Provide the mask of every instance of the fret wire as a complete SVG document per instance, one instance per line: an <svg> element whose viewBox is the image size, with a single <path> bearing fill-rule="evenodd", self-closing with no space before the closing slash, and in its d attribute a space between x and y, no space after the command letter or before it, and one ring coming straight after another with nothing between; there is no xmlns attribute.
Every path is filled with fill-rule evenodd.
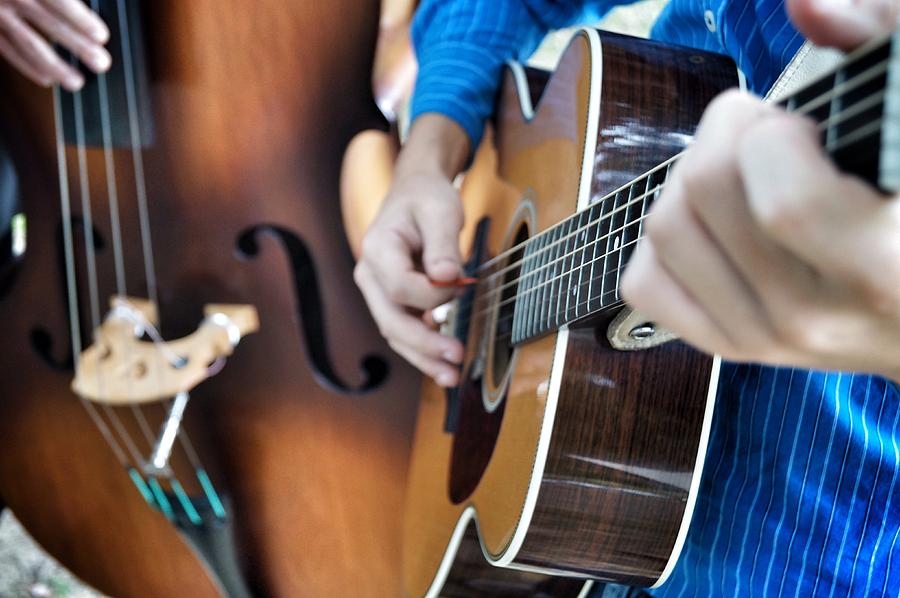
<svg viewBox="0 0 900 598"><path fill-rule="evenodd" d="M807 114L818 108L822 107L831 102L837 97L844 95L848 92L858 88L864 84L887 72L890 60L884 60L859 74L843 81L839 84L837 84L829 91L803 104L795 110L798 113ZM835 76L844 75L842 68ZM796 98L797 94L790 96ZM802 93L802 89L797 93Z"/></svg>
<svg viewBox="0 0 900 598"><path fill-rule="evenodd" d="M860 82L859 78L877 67L888 64L891 60L885 60L866 71L846 81L842 86L843 88L840 93L845 94L853 91L880 73L876 73ZM613 194L645 178L649 177L655 172L667 167L681 156L683 151L652 168L632 181L620 187L600 200L602 201ZM501 261L518 249L514 246L498 254L478 267L478 271L482 271L500 265ZM797 114L805 114L811 109L819 106L810 106L811 103L807 103L794 112ZM503 269L496 272L492 272L486 276L492 276L499 275L512 265L508 265ZM853 104L843 111L845 112L857 104ZM861 101L867 100L872 96L868 96ZM836 117L841 117L839 113ZM552 246L547 247L549 250Z"/></svg>
<svg viewBox="0 0 900 598"><path fill-rule="evenodd" d="M541 247L540 258L538 261L538 268L539 274L536 280L536 284L532 293L531 320L529 330L529 334L534 334L538 328L539 320L541 316L538 308L540 303L545 299L546 293L546 281L549 275L546 266L548 257L547 244L552 235L548 237L544 237Z"/></svg>
<svg viewBox="0 0 900 598"><path fill-rule="evenodd" d="M576 299L575 318L579 318L578 307L581 301L581 292L584 282L584 269L586 253L587 249L586 244L589 234L590 229L588 225L581 234L581 244L582 250L580 256L580 261ZM590 213L589 209L582 211L584 221L589 223ZM582 219L579 219L579 227L581 224Z"/></svg>
<svg viewBox="0 0 900 598"><path fill-rule="evenodd" d="M564 230L569 218L561 222L555 227L558 235L554 235L558 240L562 241L562 249L558 245L550 254L550 263L551 265L549 269L550 283L547 293L551 303L556 299L556 313L559 313L559 306L560 298L558 290L562 285L559 279L561 276L565 276L564 271L566 256L566 246L565 242L567 237ZM550 327L554 324L550 321L552 309L544 309L546 313L542 315L541 321L547 320L546 327ZM562 256L558 255L556 251L562 251ZM553 286L557 287L555 293Z"/></svg>
<svg viewBox="0 0 900 598"><path fill-rule="evenodd" d="M617 300L619 297L619 289L620 279L619 272L622 268L624 256L624 250L627 240L627 231L630 224L630 207L635 187L633 186L629 188L629 193L625 205L624 222L623 231L621 235L622 238L621 247L619 248L618 263L616 275L615 294Z"/></svg>
<svg viewBox="0 0 900 598"><path fill-rule="evenodd" d="M553 259L554 253L560 248L556 247L554 251L549 252L550 259L548 271L548 275L551 277L547 292L548 301L552 303L554 296L554 285L559 286L559 273L562 265L558 259ZM555 228L555 232L554 236L555 240L563 240L562 226L558 225ZM546 326L551 326L550 317L550 310L547 308L546 313L541 316L547 318L547 322ZM559 299L557 296L557 309L558 311Z"/></svg>
<svg viewBox="0 0 900 598"><path fill-rule="evenodd" d="M840 96L834 95L829 103L829 113L825 122L827 122L834 118L834 115L839 112L840 108L841 100ZM837 129L832 127L826 126L826 147L830 144L834 142L834 138L837 134ZM835 83L838 85L843 82L844 72L843 70L839 70L835 75Z"/></svg>
<svg viewBox="0 0 900 598"><path fill-rule="evenodd" d="M594 277L594 265L596 261L596 257L598 244L593 243L592 259L590 263L591 266L588 284L588 303L589 301L588 309L590 309L590 301L592 297L592 290ZM601 203L594 203L591 208L592 211L599 211L602 216ZM600 222L596 221L594 223L596 234L594 238L599 238Z"/></svg>
<svg viewBox="0 0 900 598"><path fill-rule="evenodd" d="M827 145L825 149L830 152L834 152L854 143L858 142L875 133L880 132L883 119L879 118L878 120L856 130L839 139L834 143Z"/></svg>
<svg viewBox="0 0 900 598"><path fill-rule="evenodd" d="M570 244L574 244L575 236L569 234L577 221L568 218L568 228L567 237L569 237L563 245L563 249L566 253L560 266L564 273L568 270L568 274L564 274L562 278L566 280L565 284L560 280L557 300L559 305L562 301L562 297L565 296L565 304L564 313L568 311L570 296L569 290L571 287L571 268L573 252L569 253ZM556 325L560 325L559 316L559 308L557 311Z"/></svg>
<svg viewBox="0 0 900 598"><path fill-rule="evenodd" d="M616 226L616 217L621 211L618 204L622 191L621 189L612 196L612 209L608 223L609 227L609 231L606 237L604 260L603 265L603 283L601 287L601 309L603 306L602 298L605 290L611 286L610 259L614 250L613 245L616 234L620 232Z"/></svg>

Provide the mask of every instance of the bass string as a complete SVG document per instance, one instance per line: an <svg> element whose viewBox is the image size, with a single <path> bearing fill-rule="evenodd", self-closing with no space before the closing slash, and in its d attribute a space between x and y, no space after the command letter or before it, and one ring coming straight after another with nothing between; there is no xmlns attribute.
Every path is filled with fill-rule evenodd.
<svg viewBox="0 0 900 598"><path fill-rule="evenodd" d="M79 190L81 198L83 237L88 284L90 319L93 330L98 330L101 321L93 220L91 204L91 189L87 161L87 150L82 90L73 93L73 110L79 182ZM102 403L102 409L133 459L139 459L140 454L135 443L124 427L118 415L108 404ZM97 369L98 388L103 388L102 370ZM70 63L77 68L76 59L73 54L70 58Z"/></svg>
<svg viewBox="0 0 900 598"><path fill-rule="evenodd" d="M640 217L607 234L601 236L568 253L564 256L523 275L514 278L499 287L477 295L468 311L474 310L476 306L488 303L488 307L482 307L469 317L465 310L461 311L461 325L466 325L470 320L521 299L533 293L545 290L547 286L557 282L566 276L572 276L576 271L580 272L585 266L592 266L621 251L627 247L635 246L642 238L639 233L638 238L622 244L617 247L591 259L557 274L550 271L551 277L528 289L496 304L492 303L494 297L515 284L535 273L565 262L566 258L585 251L590 246L606 241L609 248L609 241L613 234L639 223L650 215L643 213ZM883 120L879 118L855 131L834 141L829 149L844 147L851 142L857 142L878 132ZM601 294L576 304L576 307L587 306L592 301L601 300L600 309L611 307L602 305L603 298L611 293L618 295L618 273L628 265L624 263L610 270L605 270L601 277L616 275L616 283L615 288L605 291L601 288ZM553 295L551 286L551 296L540 300L536 307L542 308L554 302L559 303L562 295ZM568 308L546 316L566 319ZM866 131L861 135L858 131ZM664 183L657 187L662 188Z"/></svg>
<svg viewBox="0 0 900 598"><path fill-rule="evenodd" d="M130 137L138 207L146 279L148 288L148 297L155 305L159 305L156 272L153 252L142 150L142 140L137 109L136 77L132 62L131 39L125 0L117 0L118 21L121 33L122 61L123 65Z"/></svg>
<svg viewBox="0 0 900 598"><path fill-rule="evenodd" d="M75 270L74 244L70 193L66 158L60 88L57 84L53 89L53 98L57 157L61 204L61 211L69 317L70 335L72 347L73 363L77 371L80 360L82 343L80 325L80 309ZM76 395L123 468L128 468L128 458L106 423L92 402L79 395Z"/></svg>
<svg viewBox="0 0 900 598"><path fill-rule="evenodd" d="M828 102L841 100L850 93L859 89L877 76L886 73L890 58L873 65L865 70L835 86L829 91L790 111L800 115L808 115L814 110L821 107ZM853 113L846 115L855 106L877 96L879 91L844 107L842 102L841 111L835 114L830 114L826 120L817 124L820 131L839 123L853 116ZM682 152L659 164L618 189L606 195L600 202L609 198L622 191L634 186L642 180L649 180L652 175L663 168L667 168L681 156ZM491 269L499 265L502 260L511 254L524 249L527 243L534 240L533 236L532 238L507 249L479 266L479 270ZM582 227L546 246L541 250L552 250L553 246L564 241L570 236L581 232ZM508 264L503 270L493 272L488 276L498 276L518 264ZM561 226L564 222L554 226Z"/></svg>
<svg viewBox="0 0 900 598"><path fill-rule="evenodd" d="M80 303L77 280L71 205L60 88L55 85L53 92L58 167L59 171L64 250L73 362L77 370L83 348L80 320ZM101 325L99 291L94 243L93 224L82 91L73 93L74 120L81 201L91 319L94 331ZM101 73L98 77L100 112L115 265L117 294L123 297L127 294L122 237L118 206L118 191L113 157L109 108L109 95L105 75ZM143 460L135 442L117 414L109 405L104 403L102 407L115 433L91 401L79 395L78 398L123 468L141 471ZM134 153L135 179L138 192L145 265L151 297L156 297L156 283L146 206L146 197L141 156ZM130 38L126 25L122 29L123 54L128 88L129 120L131 128L132 149L140 150L138 123L134 106L134 84L129 52ZM132 411L150 447L154 444L152 434L141 407L132 404ZM191 465L199 472L202 466L186 434L179 434ZM103 387L102 372L98 370L98 387ZM124 6L119 2L120 18L124 17ZM92 8L97 9L97 0L91 0ZM129 467L129 455L135 468ZM123 450L120 439L128 451Z"/></svg>
<svg viewBox="0 0 900 598"><path fill-rule="evenodd" d="M111 229L113 244L114 265L117 295L124 300L128 293L124 261L123 238L119 214L118 187L115 167L111 129L110 104L106 74L101 72L97 76L99 95L98 99L100 114L103 149ZM138 406L131 404L131 411L148 445L153 446L152 434L143 412ZM99 15L99 0L91 0L91 8ZM130 378L128 384L128 395L132 394ZM126 360L129 360L130 348L127 348Z"/></svg>
<svg viewBox="0 0 900 598"><path fill-rule="evenodd" d="M153 249L142 148L143 144L138 112L137 79L134 69L132 49L132 38L125 0L117 0L117 10L121 39L122 59L124 74L129 133L137 199L142 249L148 293L148 298L159 307L157 276ZM196 475L205 470L190 440L188 432L180 425L177 436ZM174 402L170 400L161 404L165 419L169 416ZM168 478L177 481L177 474L172 471ZM161 381L161 371L156 367L156 378ZM157 346L162 346L158 340L154 339ZM139 419L143 420L143 411Z"/></svg>

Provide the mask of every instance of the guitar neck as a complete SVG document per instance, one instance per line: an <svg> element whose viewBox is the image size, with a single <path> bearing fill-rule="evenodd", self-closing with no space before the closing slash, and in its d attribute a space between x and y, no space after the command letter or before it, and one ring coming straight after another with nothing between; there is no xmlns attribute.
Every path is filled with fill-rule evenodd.
<svg viewBox="0 0 900 598"><path fill-rule="evenodd" d="M514 255L521 259L512 327L512 343L518 343L547 334L562 326L622 305L619 290L620 276L643 235L643 221L650 207L666 184L675 156L569 218L531 238ZM855 50L839 67L779 102L784 109L812 118L820 132L822 146L841 170L860 177L887 192L900 191L900 32L895 32Z"/></svg>

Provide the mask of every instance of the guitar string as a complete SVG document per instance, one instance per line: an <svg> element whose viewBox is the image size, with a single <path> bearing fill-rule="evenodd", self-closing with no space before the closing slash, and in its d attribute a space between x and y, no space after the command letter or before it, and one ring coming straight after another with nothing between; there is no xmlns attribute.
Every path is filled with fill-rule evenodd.
<svg viewBox="0 0 900 598"><path fill-rule="evenodd" d="M817 108L822 106L824 102L839 99L844 95L858 89L875 77L885 72L892 59L887 59L868 68L864 71L842 82L829 91L790 111L790 112L801 115L807 115ZM605 199L627 188L648 177L680 156L682 152L657 165L618 189L606 195ZM513 246L477 267L479 271L487 268L491 268L508 255L520 249L535 237ZM555 243L563 242L568 237L563 237ZM550 228L562 225L565 221ZM540 234L548 233L549 229ZM550 249L551 245L543 249ZM574 230L572 234L579 232ZM849 64L845 66L853 66ZM796 94L792 98L796 98Z"/></svg>
<svg viewBox="0 0 900 598"><path fill-rule="evenodd" d="M551 285L566 276L570 276L588 265L597 264L615 253L620 253L624 248L634 245L644 237L639 237L590 260L582 263L581 265L560 273L526 290L496 304L491 304L487 307L476 312L467 319L461 319L461 325L467 324L470 319L478 317L493 310L528 296L533 293L544 289L547 285ZM597 245L605 240L609 248L608 240L612 238L613 234L621 231L628 227L639 223L650 215L647 214L625 224L620 228L603 235L560 258L538 268L534 272L544 270L553 265L557 265L569 256L573 256L579 252L583 252L592 245ZM496 289L492 289L476 296L472 303L474 310L474 306L487 300L493 296L532 274L532 272L515 278ZM603 291L601 286L601 294L595 298L590 297L584 302L577 303L576 308L593 300L601 299L601 309L609 306L602 306L602 297L608 294L618 292L618 288ZM536 308L542 308L548 304L560 301L561 295L542 299L538 305L529 307L531 311ZM881 118L863 128L869 129L869 136L880 130ZM603 273L602 277L617 273L628 264L623 265ZM646 197L655 193L664 186L664 183L659 185L651 191L641 196ZM838 145L850 135L837 139L833 145ZM860 141L865 137L853 140Z"/></svg>
<svg viewBox="0 0 900 598"><path fill-rule="evenodd" d="M76 372L79 366L82 343L80 325L80 310L75 270L74 243L70 194L61 102L61 92L58 85L53 88L54 119L60 193L61 213L68 303L70 335L71 339L73 362ZM77 397L122 466L127 469L128 465L128 458L107 424L98 411L93 403L76 393Z"/></svg>

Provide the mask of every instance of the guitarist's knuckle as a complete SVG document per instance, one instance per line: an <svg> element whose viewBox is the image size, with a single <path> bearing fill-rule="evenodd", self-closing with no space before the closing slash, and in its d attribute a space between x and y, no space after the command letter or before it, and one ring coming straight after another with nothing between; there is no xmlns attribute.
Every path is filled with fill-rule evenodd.
<svg viewBox="0 0 900 598"><path fill-rule="evenodd" d="M354 268L352 273L355 284L362 290L365 286L365 282L364 265L362 262L358 262Z"/></svg>
<svg viewBox="0 0 900 598"><path fill-rule="evenodd" d="M395 278L386 278L383 282L386 295L391 302L399 304L404 304L408 297L408 293L404 284L399 280Z"/></svg>
<svg viewBox="0 0 900 598"><path fill-rule="evenodd" d="M700 207L706 203L707 190L709 185L709 171L698 164L692 162L686 164L681 172L680 183L677 187L679 193L675 194L677 200L684 201L694 206Z"/></svg>
<svg viewBox="0 0 900 598"><path fill-rule="evenodd" d="M867 311L873 312L877 315L896 318L900 310L900 291L897 287L897 281L900 276L900 269L895 262L889 265L885 264L875 269L860 268L850 273L851 283L861 297ZM899 255L896 259L900 259Z"/></svg>
<svg viewBox="0 0 900 598"><path fill-rule="evenodd" d="M662 218L659 214L655 214L646 220L645 233L657 251L663 251L670 246L676 240L677 236L676 232L669 223L668 219Z"/></svg>
<svg viewBox="0 0 900 598"><path fill-rule="evenodd" d="M796 351L818 353L829 350L834 344L834 318L825 311L807 307L806 309L790 309L783 315L775 329L776 337L782 345Z"/></svg>
<svg viewBox="0 0 900 598"><path fill-rule="evenodd" d="M709 105L704 118L715 123L726 122L731 122L734 116L742 114L751 106L755 105L755 102L745 93L737 89L730 89L716 96Z"/></svg>
<svg viewBox="0 0 900 598"><path fill-rule="evenodd" d="M809 190L800 190L792 188L783 188L773 192L763 201L758 203L754 209L756 217L763 230L774 233L776 237L801 234L807 229L811 221L809 204L811 204Z"/></svg>
<svg viewBox="0 0 900 598"><path fill-rule="evenodd" d="M360 247L363 259L373 256L377 256L379 252L379 248L380 242L376 235L371 231L363 236Z"/></svg>

